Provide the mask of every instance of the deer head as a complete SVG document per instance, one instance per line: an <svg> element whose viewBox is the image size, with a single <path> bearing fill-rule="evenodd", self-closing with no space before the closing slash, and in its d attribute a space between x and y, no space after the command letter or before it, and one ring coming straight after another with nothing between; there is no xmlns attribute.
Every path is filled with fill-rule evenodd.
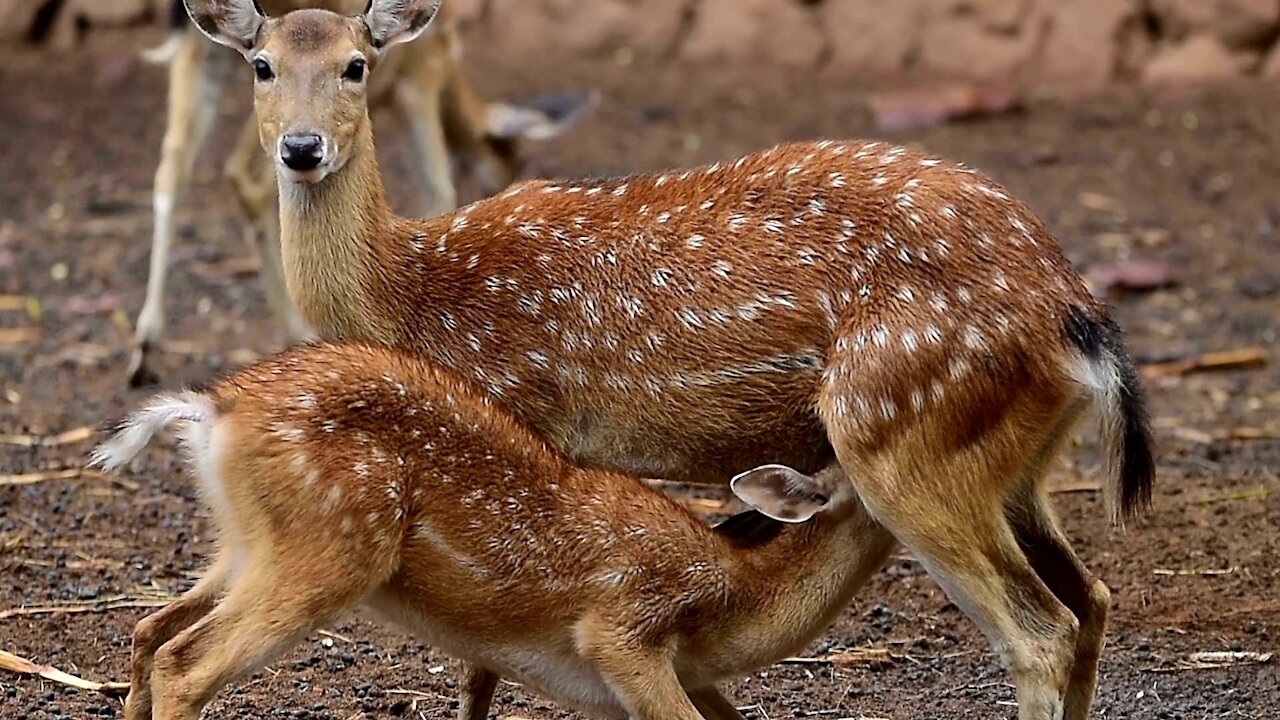
<svg viewBox="0 0 1280 720"><path fill-rule="evenodd" d="M256 0L183 0L196 26L213 41L238 50L251 65L255 74L254 102L262 145L278 166L282 177L295 182L318 183L344 166L360 133L369 131L367 77L388 47L413 40L424 32L441 5L441 0L371 0L362 16L348 17L324 10L299 10L274 19L266 16Z"/></svg>

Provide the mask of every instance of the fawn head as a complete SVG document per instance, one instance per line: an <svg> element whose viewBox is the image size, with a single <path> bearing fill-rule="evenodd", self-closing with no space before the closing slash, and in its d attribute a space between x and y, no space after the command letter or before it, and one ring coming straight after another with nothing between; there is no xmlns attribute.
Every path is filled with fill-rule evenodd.
<svg viewBox="0 0 1280 720"><path fill-rule="evenodd" d="M183 0L195 25L211 40L238 50L253 67L255 78L255 104L261 141L269 156L274 158L284 177L297 182L317 183L344 166L359 133L368 122L367 79L370 71L388 47L413 40L423 33L441 5L441 0L371 0L362 16L350 17L319 9L298 10L273 19L266 16L257 0Z"/></svg>
<svg viewBox="0 0 1280 720"><path fill-rule="evenodd" d="M851 483L838 472L831 471L819 473L819 477L808 476L784 465L763 465L735 476L731 481L731 489L739 499L760 513L778 521L789 523L802 523L821 513L830 512L840 514L851 508L856 497Z"/></svg>

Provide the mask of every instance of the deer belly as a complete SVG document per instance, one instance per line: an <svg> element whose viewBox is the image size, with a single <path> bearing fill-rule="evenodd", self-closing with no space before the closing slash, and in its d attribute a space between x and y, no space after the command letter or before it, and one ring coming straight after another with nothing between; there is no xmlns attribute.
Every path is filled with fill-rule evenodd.
<svg viewBox="0 0 1280 720"><path fill-rule="evenodd" d="M824 429L813 407L818 377L794 376L781 377L756 377L740 382L732 388L674 388L655 399L646 392L617 393L607 390L591 394L571 391L563 394L559 406L549 413L522 413L527 422L580 464L641 476L716 484L724 482L735 473L767 463L785 464L805 472L815 471L829 463L833 455Z"/></svg>
<svg viewBox="0 0 1280 720"><path fill-rule="evenodd" d="M492 623L467 621L443 607L433 607L431 603L409 598L392 588L385 588L367 599L366 604L381 616L404 627L426 644L454 658L487 668L506 679L519 683L539 695L594 717L626 719L627 714L614 693L593 666L578 654L569 632L554 628L529 626L495 628ZM463 611L473 618L488 616L490 621L500 614L480 605L471 605Z"/></svg>

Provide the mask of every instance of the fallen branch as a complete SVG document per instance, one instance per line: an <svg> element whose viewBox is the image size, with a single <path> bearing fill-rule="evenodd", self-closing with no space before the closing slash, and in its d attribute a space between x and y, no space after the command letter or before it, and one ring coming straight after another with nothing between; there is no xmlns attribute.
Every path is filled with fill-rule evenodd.
<svg viewBox="0 0 1280 720"><path fill-rule="evenodd" d="M93 691L110 696L126 695L130 687L128 682L93 682L61 671L49 665L41 665L0 649L0 669L22 674L36 675L51 681L82 690Z"/></svg>
<svg viewBox="0 0 1280 720"><path fill-rule="evenodd" d="M1273 653L1217 651L1191 653L1185 660L1177 660L1173 666L1143 668L1147 672L1159 673L1228 668L1243 665L1266 664L1272 660Z"/></svg>
<svg viewBox="0 0 1280 720"><path fill-rule="evenodd" d="M844 667L872 663L883 663L892 662L895 656L887 649L867 647L836 651L828 655L820 657L792 657L781 660L779 664L796 665L831 665Z"/></svg>
<svg viewBox="0 0 1280 720"><path fill-rule="evenodd" d="M90 480L106 479L131 491L136 491L141 488L137 483L115 476L109 476L99 472L82 468L67 468L59 470L52 470L27 473L0 475L0 486L30 485L48 481L81 479Z"/></svg>
<svg viewBox="0 0 1280 720"><path fill-rule="evenodd" d="M92 427L80 427L51 436L42 436L19 434L8 434L0 435L0 444L14 445L26 447L42 446L47 447L75 444L90 439L94 432Z"/></svg>
<svg viewBox="0 0 1280 720"><path fill-rule="evenodd" d="M14 617L47 614L67 614L93 612L104 612L117 609L163 607L178 596L158 595L136 596L121 595L90 601L83 601L14 608L0 612L0 621Z"/></svg>
<svg viewBox="0 0 1280 720"><path fill-rule="evenodd" d="M1239 568L1235 566L1221 569L1189 569L1177 570L1161 568L1157 568L1153 570L1153 574L1157 576L1220 576L1234 574Z"/></svg>
<svg viewBox="0 0 1280 720"><path fill-rule="evenodd" d="M0 329L0 345L11 345L23 343L35 340L40 337L40 330L30 327L19 327L17 328L8 328Z"/></svg>
<svg viewBox="0 0 1280 720"><path fill-rule="evenodd" d="M1187 374L1192 372L1210 370L1244 369L1263 366L1267 361L1266 355L1261 348L1251 347L1241 349L1206 353L1181 360L1144 365L1141 369L1142 377L1149 379Z"/></svg>
<svg viewBox="0 0 1280 720"><path fill-rule="evenodd" d="M1203 505L1231 501L1264 500L1269 496L1269 489L1265 486L1260 486L1256 488L1218 495L1205 497L1192 501L1196 504Z"/></svg>

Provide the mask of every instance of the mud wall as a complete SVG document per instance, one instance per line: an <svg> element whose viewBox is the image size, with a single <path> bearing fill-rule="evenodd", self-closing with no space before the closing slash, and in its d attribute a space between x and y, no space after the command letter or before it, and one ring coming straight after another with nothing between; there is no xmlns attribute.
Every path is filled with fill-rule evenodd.
<svg viewBox="0 0 1280 720"><path fill-rule="evenodd" d="M953 77L1094 89L1112 82L1134 80L1149 83L1210 82L1254 75L1280 78L1280 0L448 0L463 19L468 35L484 44L499 43L510 51L546 52L548 48L618 60L670 60L690 62L771 63L849 75ZM0 41L37 43L51 52L70 50L91 34L128 26L164 22L168 0L0 0Z"/></svg>

